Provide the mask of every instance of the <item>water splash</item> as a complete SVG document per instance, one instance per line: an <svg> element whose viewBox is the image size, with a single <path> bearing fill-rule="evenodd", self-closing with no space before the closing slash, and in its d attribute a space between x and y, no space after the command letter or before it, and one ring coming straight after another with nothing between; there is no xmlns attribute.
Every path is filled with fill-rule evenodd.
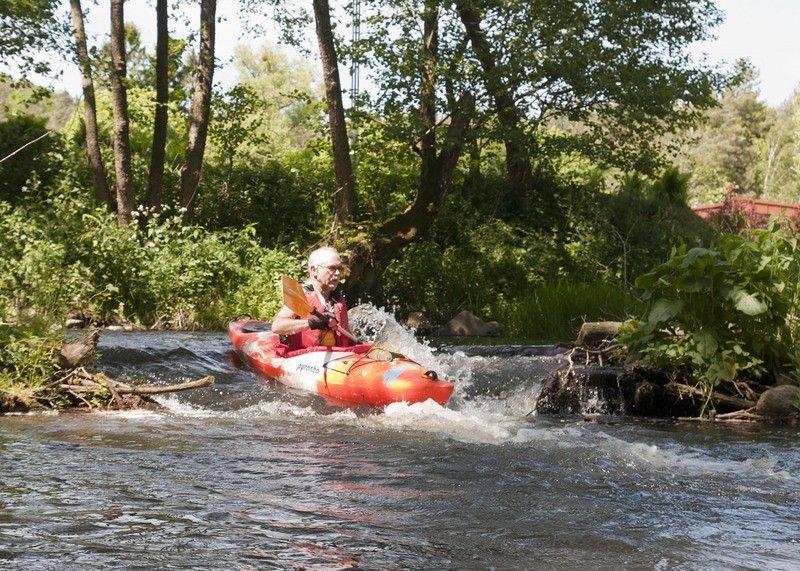
<svg viewBox="0 0 800 571"><path fill-rule="evenodd" d="M461 350L451 354L440 352L426 341L421 341L415 336L414 331L397 322L394 316L383 308L378 308L370 304L362 304L350 310L352 329L359 339L366 341L404 355L427 368L435 371L443 377L455 382L457 392L472 380L472 372L469 358Z"/></svg>

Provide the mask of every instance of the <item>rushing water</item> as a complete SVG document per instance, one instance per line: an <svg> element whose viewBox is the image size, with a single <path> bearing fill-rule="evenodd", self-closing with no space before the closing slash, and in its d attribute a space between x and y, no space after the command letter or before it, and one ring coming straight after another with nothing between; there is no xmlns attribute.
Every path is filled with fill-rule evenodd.
<svg viewBox="0 0 800 571"><path fill-rule="evenodd" d="M214 374L215 386L159 398L165 410L0 418L0 568L21 569L603 569L800 569L800 460L797 430L759 427L738 428L619 419L549 418L530 415L541 379L560 362L546 347L452 347L436 351L393 329L384 342L458 381L454 397L445 408L429 404L390 406L383 412L334 408L312 396L290 392L236 366L224 333L103 333L100 367L115 377L141 377L152 383L171 383Z"/></svg>

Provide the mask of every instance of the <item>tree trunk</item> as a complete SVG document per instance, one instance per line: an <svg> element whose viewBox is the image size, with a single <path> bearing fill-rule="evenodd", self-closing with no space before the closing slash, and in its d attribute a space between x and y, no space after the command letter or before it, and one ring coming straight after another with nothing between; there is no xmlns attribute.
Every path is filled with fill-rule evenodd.
<svg viewBox="0 0 800 571"><path fill-rule="evenodd" d="M80 0L70 0L71 16L74 30L76 54L81 75L84 104L85 142L90 175L94 191L95 199L98 203L106 204L110 211L114 211L115 203L110 192L100 151L96 110L96 105L91 64L88 53L83 14Z"/></svg>
<svg viewBox="0 0 800 571"><path fill-rule="evenodd" d="M181 191L180 195L181 205L185 210L183 216L184 222L192 219L197 201L197 194L210 117L210 112L213 84L215 40L215 24L216 0L201 0L199 61L192 104L188 143L181 179Z"/></svg>
<svg viewBox="0 0 800 571"><path fill-rule="evenodd" d="M332 234L336 236L341 225L346 224L352 220L356 209L355 181L342 99L342 91L338 69L338 65L330 19L329 0L313 0L313 4L316 26L316 31L323 68L330 131L333 150L334 166L337 187L334 196L333 204L334 218Z"/></svg>
<svg viewBox="0 0 800 571"><path fill-rule="evenodd" d="M378 299L382 293L382 276L391 261L398 257L404 247L426 234L434 222L451 186L456 165L465 147L465 138L474 105L474 97L469 92L462 95L451 110L450 122L438 153L436 131L436 101L438 21L439 9L435 0L426 0L424 13L420 107L422 129L420 150L421 156L419 186L413 203L402 213L388 220L379 227L372 242L360 242L353 246L349 262L350 272L346 285L348 296L352 299Z"/></svg>
<svg viewBox="0 0 800 571"><path fill-rule="evenodd" d="M418 196L435 188L438 175L436 128L436 99L438 52L438 24L439 6L437 1L425 0L423 15L423 42L421 54L422 65L421 69L420 104L420 115L422 131L420 135L420 154L421 158L420 173L420 192Z"/></svg>
<svg viewBox="0 0 800 571"><path fill-rule="evenodd" d="M529 193L532 180L532 173L525 135L520 126L520 113L514 102L512 91L504 83L484 31L480 28L480 13L473 0L457 0L456 7L474 52L482 67L487 90L494 100L498 120L504 129L504 143L506 151L506 172L510 190L518 196L524 196Z"/></svg>
<svg viewBox="0 0 800 571"><path fill-rule="evenodd" d="M111 0L111 31L112 83L114 139L114 152L117 198L117 216L120 224L126 225L130 222L134 204L131 167L131 154L129 136L129 124L126 85L126 46L124 26L124 0Z"/></svg>
<svg viewBox="0 0 800 571"><path fill-rule="evenodd" d="M169 41L167 0L157 0L156 10L157 18L156 67L156 106L153 127L153 135L147 195L147 204L151 207L160 207L163 203L163 177L165 165L165 152L168 124L168 101L169 95L168 72Z"/></svg>

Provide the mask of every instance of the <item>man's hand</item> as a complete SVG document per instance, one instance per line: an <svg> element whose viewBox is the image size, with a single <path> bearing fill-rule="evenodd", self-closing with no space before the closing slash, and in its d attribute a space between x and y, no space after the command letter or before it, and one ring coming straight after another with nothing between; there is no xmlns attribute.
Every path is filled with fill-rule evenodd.
<svg viewBox="0 0 800 571"><path fill-rule="evenodd" d="M315 314L308 318L308 322L310 329L315 330L334 329L338 326L338 322L332 313L327 312L320 316Z"/></svg>

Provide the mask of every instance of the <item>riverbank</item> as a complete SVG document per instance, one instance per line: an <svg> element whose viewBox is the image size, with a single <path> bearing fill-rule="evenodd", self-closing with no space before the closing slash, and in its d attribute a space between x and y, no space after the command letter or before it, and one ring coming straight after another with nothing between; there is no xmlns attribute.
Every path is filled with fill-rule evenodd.
<svg viewBox="0 0 800 571"><path fill-rule="evenodd" d="M113 379L104 373L91 371L86 368L95 359L100 330L90 329L82 340L62 343L59 349L55 346L53 337L27 339L25 344L33 345L31 355L45 355L45 362L38 364L38 370L25 370L23 355L16 366L17 374L16 378L7 372L0 379L0 414L71 410L93 411L100 410L154 409L160 406L152 397L153 395L180 391L209 386L214 382L213 376L205 376L197 380L164 386L152 386L134 385ZM5 345L3 353L15 352L14 340Z"/></svg>
<svg viewBox="0 0 800 571"><path fill-rule="evenodd" d="M585 323L572 347L565 351L566 365L552 372L544 382L534 410L539 414L586 414L617 415L658 418L673 418L735 422L762 422L796 424L800 423L800 388L785 378L773 385L765 385L751 379L713 386L695 380L688 369L657 369L640 362L628 362L626 353L618 340L621 323L614 322Z"/></svg>

